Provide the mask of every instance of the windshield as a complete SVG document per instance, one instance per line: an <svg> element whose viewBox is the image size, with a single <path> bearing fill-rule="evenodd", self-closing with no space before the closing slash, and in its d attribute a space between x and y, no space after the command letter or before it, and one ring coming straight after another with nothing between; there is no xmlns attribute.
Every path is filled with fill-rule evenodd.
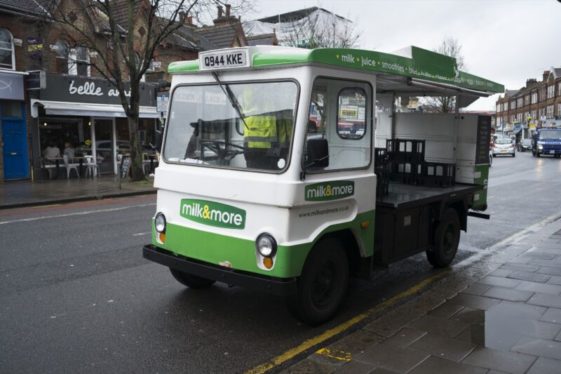
<svg viewBox="0 0 561 374"><path fill-rule="evenodd" d="M241 169L258 169L268 171L279 171L284 169L288 163L295 119L298 91L296 82L254 82L252 83L226 83L200 86L180 86L175 89L171 102L166 139L163 153L165 161L206 166Z"/></svg>
<svg viewBox="0 0 561 374"><path fill-rule="evenodd" d="M543 140L560 140L561 138L561 129L557 129L553 130L542 130L540 133L540 139Z"/></svg>
<svg viewBox="0 0 561 374"><path fill-rule="evenodd" d="M513 141L509 138L505 138L507 137L503 138L497 138L496 143L497 144L511 144L512 142Z"/></svg>

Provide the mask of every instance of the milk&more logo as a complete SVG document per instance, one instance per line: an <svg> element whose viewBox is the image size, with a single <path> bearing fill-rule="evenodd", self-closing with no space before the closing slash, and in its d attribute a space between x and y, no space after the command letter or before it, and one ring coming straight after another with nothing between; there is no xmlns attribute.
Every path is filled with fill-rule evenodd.
<svg viewBox="0 0 561 374"><path fill-rule="evenodd" d="M332 182L326 182L313 184L306 186L305 191L305 200L310 201L323 201L340 199L346 197L354 195L354 181L334 181Z"/></svg>
<svg viewBox="0 0 561 374"><path fill-rule="evenodd" d="M180 205L180 215L183 217L192 221L207 225L225 228L242 229L245 227L245 220L246 214L245 210L232 206L211 201L191 199L182 199Z"/></svg>

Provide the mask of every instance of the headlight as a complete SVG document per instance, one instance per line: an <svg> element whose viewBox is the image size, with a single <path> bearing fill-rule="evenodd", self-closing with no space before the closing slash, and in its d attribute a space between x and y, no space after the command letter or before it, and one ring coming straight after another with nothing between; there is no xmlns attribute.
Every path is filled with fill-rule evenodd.
<svg viewBox="0 0 561 374"><path fill-rule="evenodd" d="M537 147L540 151L541 150L543 149L543 145L542 144L538 144Z"/></svg>
<svg viewBox="0 0 561 374"><path fill-rule="evenodd" d="M256 244L256 248L261 255L265 257L272 257L276 254L277 248L277 244L275 239L271 235L266 233L262 233L257 237Z"/></svg>
<svg viewBox="0 0 561 374"><path fill-rule="evenodd" d="M163 213L160 212L156 214L154 223L156 231L160 233L164 233L166 229L166 221L165 217Z"/></svg>

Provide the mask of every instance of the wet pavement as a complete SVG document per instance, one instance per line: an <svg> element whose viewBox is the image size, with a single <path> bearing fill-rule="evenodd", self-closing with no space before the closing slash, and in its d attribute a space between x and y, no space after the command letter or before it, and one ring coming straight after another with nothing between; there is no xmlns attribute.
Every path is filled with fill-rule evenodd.
<svg viewBox="0 0 561 374"><path fill-rule="evenodd" d="M0 183L0 209L60 203L75 201L98 199L113 197L134 195L151 193L155 193L153 186L153 178L138 182L131 182L127 180L119 180L119 178L114 176L104 176L93 178L84 178L63 180L63 179L36 181L22 181L6 182Z"/></svg>
<svg viewBox="0 0 561 374"><path fill-rule="evenodd" d="M372 316L352 333L333 343L319 349L303 360L285 369L283 373L529 373L561 373L561 216L550 220L524 237L517 237L510 241L502 242L489 250L487 255L463 267L455 267L444 277L435 282L428 289L398 306L381 311L371 311Z"/></svg>

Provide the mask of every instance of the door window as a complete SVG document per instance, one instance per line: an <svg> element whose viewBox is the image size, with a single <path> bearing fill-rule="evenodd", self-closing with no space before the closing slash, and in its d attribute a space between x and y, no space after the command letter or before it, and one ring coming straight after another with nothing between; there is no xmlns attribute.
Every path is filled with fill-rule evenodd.
<svg viewBox="0 0 561 374"><path fill-rule="evenodd" d="M372 89L369 83L355 81L324 78L317 78L313 87L310 101L306 143L303 163L309 172L319 172L346 169L365 168L371 163L372 115ZM324 155L324 151L317 151L326 147L329 155ZM324 160L311 159L319 157Z"/></svg>

